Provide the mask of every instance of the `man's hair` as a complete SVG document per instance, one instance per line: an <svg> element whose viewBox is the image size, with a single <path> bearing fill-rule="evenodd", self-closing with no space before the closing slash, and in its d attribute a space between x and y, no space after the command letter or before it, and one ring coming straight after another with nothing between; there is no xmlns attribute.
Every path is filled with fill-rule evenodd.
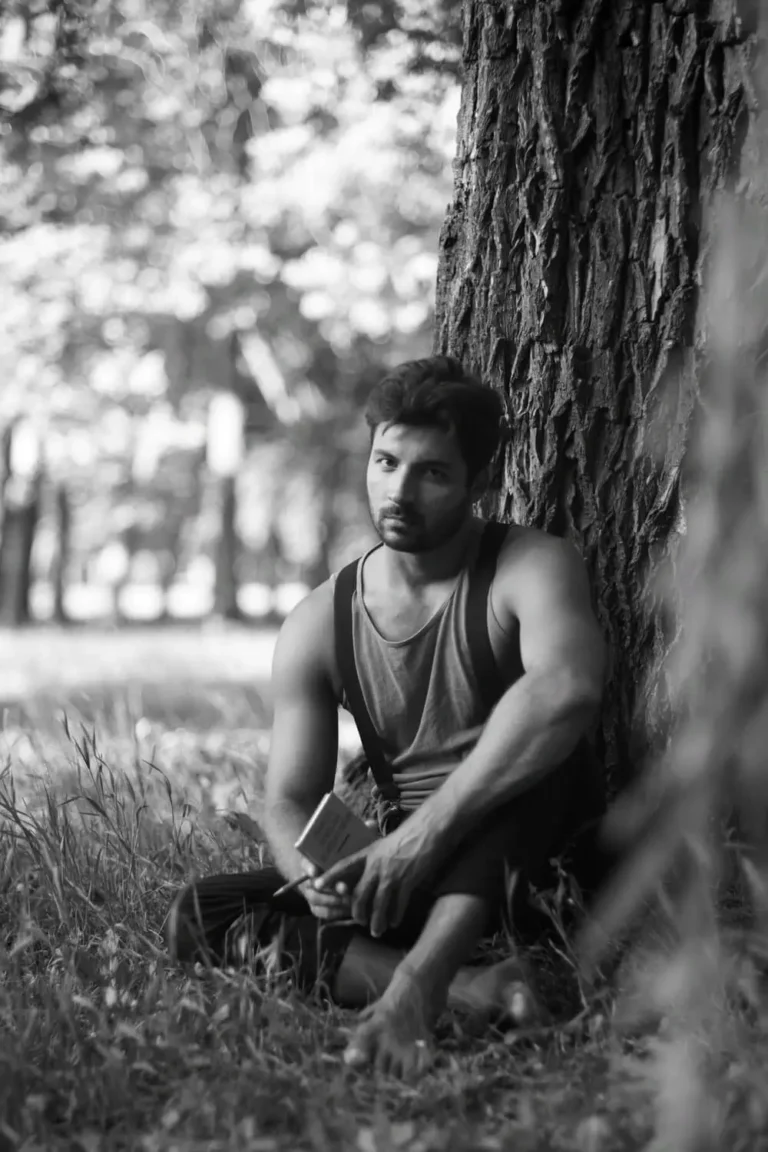
<svg viewBox="0 0 768 1152"><path fill-rule="evenodd" d="M483 385L477 376L466 370L458 359L451 357L434 357L402 363L374 386L366 403L365 418L370 430L372 441L377 426L398 424L416 427L436 427L455 432L471 483L492 460L501 440L504 407L501 398L491 387Z"/></svg>

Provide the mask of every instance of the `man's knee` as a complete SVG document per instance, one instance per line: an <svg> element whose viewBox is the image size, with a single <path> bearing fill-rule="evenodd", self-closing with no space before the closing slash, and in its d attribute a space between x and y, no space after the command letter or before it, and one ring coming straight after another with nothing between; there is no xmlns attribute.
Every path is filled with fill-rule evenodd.
<svg viewBox="0 0 768 1152"><path fill-rule="evenodd" d="M165 924L165 940L171 959L178 963L187 964L197 962L219 964L225 962L229 935L233 927L249 914L261 914L268 906L270 893L276 885L275 875L263 873L223 874L203 878L189 884L178 893L171 904Z"/></svg>

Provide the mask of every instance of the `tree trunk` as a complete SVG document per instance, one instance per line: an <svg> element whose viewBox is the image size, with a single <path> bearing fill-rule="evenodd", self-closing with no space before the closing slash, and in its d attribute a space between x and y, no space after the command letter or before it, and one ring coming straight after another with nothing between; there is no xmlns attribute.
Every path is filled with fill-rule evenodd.
<svg viewBox="0 0 768 1152"><path fill-rule="evenodd" d="M237 620L241 616L237 601L237 563L239 551L239 544L236 527L236 476L218 476L213 478L216 488L217 511L219 518L215 549L215 571L214 614L222 618Z"/></svg>
<svg viewBox="0 0 768 1152"><path fill-rule="evenodd" d="M30 621L29 596L31 580L31 557L39 513L39 496L40 484L38 475L24 479L11 475L3 485L3 510L2 533L0 540L0 624L13 627L24 625Z"/></svg>
<svg viewBox="0 0 768 1152"><path fill-rule="evenodd" d="M685 522L681 472L695 409L703 351L697 323L698 294L708 249L706 211L717 189L736 183L750 108L743 58L756 7L738 0L647 3L637 0L464 0L464 83L459 122L454 198L441 235L436 350L459 356L508 397L510 433L501 474L483 510L500 518L531 524L573 539L587 561L611 655L599 749L614 788L630 780L649 755L665 747L670 730L666 660L680 630L675 612L661 610L660 582L673 573Z"/></svg>
<svg viewBox="0 0 768 1152"><path fill-rule="evenodd" d="M313 561L307 567L303 576L309 588L316 588L330 577L332 569L332 554L339 536L338 496L346 470L347 459L340 449L331 453L325 466L317 477L321 490L319 536L317 553Z"/></svg>
<svg viewBox="0 0 768 1152"><path fill-rule="evenodd" d="M71 514L68 491L62 483L55 487L54 500L54 510L56 529L57 545L52 574L52 580L54 597L53 616L54 621L60 624L68 622L64 602L66 587L66 575L70 556L71 534Z"/></svg>

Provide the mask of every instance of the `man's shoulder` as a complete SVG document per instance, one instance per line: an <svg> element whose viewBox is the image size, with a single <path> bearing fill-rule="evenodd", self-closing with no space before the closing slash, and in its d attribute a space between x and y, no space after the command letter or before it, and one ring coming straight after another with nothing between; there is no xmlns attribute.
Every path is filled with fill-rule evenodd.
<svg viewBox="0 0 768 1152"><path fill-rule="evenodd" d="M586 567L579 551L572 542L537 528L520 525L511 525L500 550L494 581L495 594L511 609L518 603L520 596L526 597L526 588L536 589L542 581L548 584L552 582L561 585L574 581L580 584L586 580Z"/></svg>
<svg viewBox="0 0 768 1152"><path fill-rule="evenodd" d="M577 563L581 563L581 556L577 549L570 541L541 529L525 525L509 524L502 543L500 553L500 561L513 562L517 564L533 565L551 562Z"/></svg>
<svg viewBox="0 0 768 1152"><path fill-rule="evenodd" d="M335 572L302 599L283 622L278 639L278 647L289 650L292 660L310 670L329 682L338 701L342 700L342 691L336 655L334 608L335 588L338 572Z"/></svg>
<svg viewBox="0 0 768 1152"><path fill-rule="evenodd" d="M325 664L332 653L333 637L333 579L328 579L308 593L291 611L283 622L278 635L278 647L289 650L293 660L321 665Z"/></svg>

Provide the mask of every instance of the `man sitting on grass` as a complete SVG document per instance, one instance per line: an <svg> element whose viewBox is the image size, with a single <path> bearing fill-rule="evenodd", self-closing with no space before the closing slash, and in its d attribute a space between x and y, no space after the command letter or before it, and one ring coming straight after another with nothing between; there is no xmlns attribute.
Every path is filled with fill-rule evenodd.
<svg viewBox="0 0 768 1152"><path fill-rule="evenodd" d="M507 872L532 877L566 842L589 813L596 786L582 740L600 705L605 647L593 612L584 563L570 544L531 527L485 524L472 514L501 439L501 401L452 358L433 358L402 364L372 390L365 412L372 439L366 481L370 512L380 543L302 601L281 626L273 663L274 718L266 783L264 828L277 869L203 879L179 894L169 916L169 945L176 960L227 963L233 925L247 913L253 939L261 946L279 939L282 953L294 958L302 987L322 979L338 1004L368 1007L347 1047L346 1061L406 1074L427 1056L432 1024L446 1006L490 1015L506 1013L520 973L514 960L486 968L465 966L479 940L499 923ZM371 847L297 890L271 900L277 887L312 870L294 845L321 797L333 787L337 757L339 704L353 712L377 786L383 834Z"/></svg>

